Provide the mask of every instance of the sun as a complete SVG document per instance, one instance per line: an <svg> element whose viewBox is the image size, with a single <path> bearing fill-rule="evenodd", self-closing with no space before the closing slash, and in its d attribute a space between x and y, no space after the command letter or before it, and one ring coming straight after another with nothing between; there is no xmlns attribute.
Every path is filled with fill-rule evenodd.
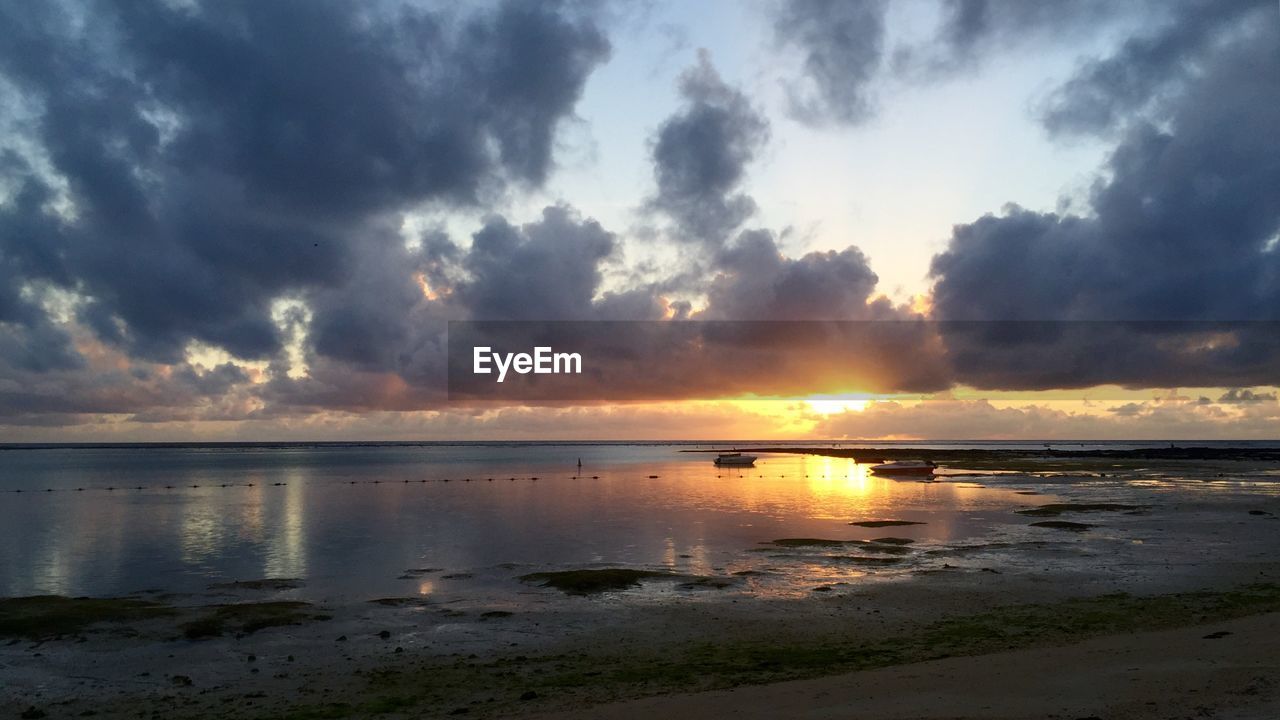
<svg viewBox="0 0 1280 720"><path fill-rule="evenodd" d="M831 415L851 411L859 412L865 409L871 401L864 399L834 398L811 398L804 401L813 412L822 415Z"/></svg>

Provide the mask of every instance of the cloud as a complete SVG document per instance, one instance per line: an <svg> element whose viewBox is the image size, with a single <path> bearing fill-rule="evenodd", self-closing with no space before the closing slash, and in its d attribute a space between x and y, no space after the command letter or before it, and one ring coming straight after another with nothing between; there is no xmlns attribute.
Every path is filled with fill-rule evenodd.
<svg viewBox="0 0 1280 720"><path fill-rule="evenodd" d="M1256 392L1249 389L1233 388L1218 398L1217 402L1224 404L1246 404L1273 403L1277 402L1277 394L1274 392L1269 393L1261 392Z"/></svg>
<svg viewBox="0 0 1280 720"><path fill-rule="evenodd" d="M378 231L380 216L429 203L472 205L508 185L539 185L548 175L557 126L570 115L590 72L609 55L609 43L590 17L554 3L507 2L457 18L407 5L360 6L338 2L223 2L197 5L142 2L71 7L55 4L9 6L0 13L8 40L0 49L0 71L9 125L19 130L3 165L4 183L16 199L0 209L0 269L9 288L44 282L82 297L76 316L101 338L147 360L177 363L191 340L221 347L241 358L266 358L281 351L282 337L271 316L272 301L289 294L346 286L366 235ZM0 312L16 315L12 291L0 296ZM19 318L28 335L38 321Z"/></svg>
<svg viewBox="0 0 1280 720"><path fill-rule="evenodd" d="M1162 12L1174 3L1151 0L1120 3L1096 0L944 0L939 4L940 20L932 36L926 42L902 45L894 50L892 65L898 75L917 81L948 77L970 70L990 56L1024 46L1060 42L1098 31L1116 21L1136 16L1146 18Z"/></svg>
<svg viewBox="0 0 1280 720"><path fill-rule="evenodd" d="M885 401L871 403L863 411L851 411L826 417L811 431L814 437L842 439L944 439L967 440L1000 439L1020 440L1121 438L1157 440L1184 439L1213 440L1270 439L1274 438L1274 425L1280 418L1277 412L1247 414L1229 413L1219 406L1201 404L1189 398L1169 397L1123 405L1106 414L1098 414L1076 409L1063 409L1037 403L1003 407L986 400L964 400L945 398L912 403Z"/></svg>
<svg viewBox="0 0 1280 720"><path fill-rule="evenodd" d="M790 0L776 6L772 19L775 38L779 44L797 48L803 58L803 87L788 89L791 114L797 119L810 124L838 123L857 124L869 118L876 109L871 87L879 72L883 61L886 1L881 0Z"/></svg>
<svg viewBox="0 0 1280 720"><path fill-rule="evenodd" d="M1172 87L1194 80L1205 56L1238 39L1245 27L1275 22L1276 6L1268 0L1232 0L1220 1L1189 0L1168 5L1175 10L1169 17L1153 19L1147 32L1129 38L1110 56L1088 60L1067 82L1054 91L1041 109L1043 124L1053 134L1099 133L1119 129L1151 104L1160 102L1169 95ZM1015 5L1040 8L1078 8L1088 3L1015 3ZM1104 11L1125 4L1099 3Z"/></svg>
<svg viewBox="0 0 1280 720"><path fill-rule="evenodd" d="M974 69L988 57L1033 45L1041 46L1091 36L1117 23L1149 24L1181 11L1184 4L1198 11L1200 0L1188 0L1184 3L1148 2L1115 3L1104 0L944 0L938 4L938 24L926 40L903 42L889 50L888 3L883 0L785 0L774 5L771 17L774 39L781 47L794 49L802 59L800 77L786 79L790 115L808 125L860 125L876 115L878 91L892 81L916 84L951 78Z"/></svg>
<svg viewBox="0 0 1280 720"><path fill-rule="evenodd" d="M470 278L456 287L456 299L467 308L469 318L485 320L579 320L593 318L593 300L602 280L601 263L618 250L618 238L593 219L582 219L566 206L544 208L541 221L515 228L502 217L491 217L473 237L470 249L462 263Z"/></svg>
<svg viewBox="0 0 1280 720"><path fill-rule="evenodd" d="M933 316L940 320L993 321L1024 320L1111 321L1044 325L1053 342L1021 342L1024 353L984 352L1004 326L982 330L961 323L950 339L953 357L959 349L971 361L959 363L957 380L987 387L1074 387L1101 382L1190 384L1184 376L1198 371L1200 385L1243 386L1275 383L1280 354L1275 322L1280 319L1280 257L1272 241L1280 227L1280 152L1272 136L1280 121L1280 77L1257 69L1280 65L1280 26L1266 22L1202 60L1199 76L1178 96L1165 100L1159 126L1141 121L1127 131L1091 192L1089 214L1037 213L1014 206L955 228L945 251L933 258Z"/></svg>
<svg viewBox="0 0 1280 720"><path fill-rule="evenodd" d="M725 84L712 65L707 54L701 52L698 64L685 71L680 78L681 108L661 124L650 148L658 190L647 205L669 216L674 221L677 240L714 246L723 243L732 230L749 218L757 209L754 200L740 190L748 166L769 138L768 122L743 93Z"/></svg>
<svg viewBox="0 0 1280 720"><path fill-rule="evenodd" d="M687 259L671 269L626 275L624 238L562 201L529 219L501 209L543 187L554 168L557 134L610 49L597 13L577 4L511 2L439 12L411 3L284 2L33 4L0 8L6 39L0 59L0 423L45 426L131 417L134 425L233 421L276 428L337 417L443 408L448 320L653 320L672 316L685 326L655 339L634 328L577 399L597 403L602 387L633 401L757 393L786 395L863 390L931 392L954 386L1029 390L1096 385L1238 387L1196 408L1265 417L1275 395L1246 389L1275 384L1280 366L1280 200L1274 128L1280 125L1279 63L1276 24L1253 21L1271 8L1249 2L1108 3L962 2L945 4L932 53L894 55L895 80L916 81L966 67L1027 40L1093 32L1109 23L1146 23L1113 53L1089 60L1049 98L1044 122L1052 132L1113 132L1117 143L1083 210L1043 213L1016 207L959 225L933 264L932 324L874 294L878 278L858 247L788 255L780 248L789 230L745 227L758 209L746 177L771 138L765 112L719 76L705 55L680 77L679 106L657 127L649 148L656 185L644 211L664 218ZM871 115L885 63L885 2L801 3L778 6L772 19L779 43L800 50L806 76L790 99L801 120L856 124ZM1130 428L1036 411L959 406L992 427ZM1098 417L1155 422L1174 406L1134 403ZM406 239L405 215L440 223ZM546 413L590 425L608 413ZM222 351L215 362L197 363L193 347ZM468 241L458 227L487 211Z"/></svg>
<svg viewBox="0 0 1280 720"><path fill-rule="evenodd" d="M772 233L764 229L742 232L734 243L720 252L714 265L715 274L707 289L707 307L695 317L710 320L851 320L868 319L877 315L883 319L892 317L886 301L869 306L878 278L870 268L867 258L858 248L851 246L841 251L812 252L799 258L787 258L780 250Z"/></svg>

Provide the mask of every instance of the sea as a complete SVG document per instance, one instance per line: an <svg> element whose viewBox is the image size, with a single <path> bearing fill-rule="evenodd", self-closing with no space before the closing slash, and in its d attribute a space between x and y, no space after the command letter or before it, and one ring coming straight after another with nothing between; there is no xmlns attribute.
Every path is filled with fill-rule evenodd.
<svg viewBox="0 0 1280 720"><path fill-rule="evenodd" d="M1223 512L1233 513L1262 499L1274 505L1279 477L1211 478L1164 472L1087 479L977 473L926 483L879 477L852 459L793 454L763 454L753 469L716 468L708 451L779 443L737 440L674 442L421 442L0 445L0 595L120 596L153 593L204 595L229 583L268 579L294 579L289 595L318 602L352 602L389 597L421 596L491 606L532 591L522 577L530 573L609 567L655 568L688 577L753 578L747 592L784 595L806 593L817 583L853 583L901 576L958 561L948 548L979 548L964 558L984 563L980 549L1046 541L1016 510L1051 502L1100 495L1148 505L1213 493ZM1082 450L1168 447L1168 441L1043 441L787 442L786 446ZM885 536L913 541L913 552L871 559L865 554L775 544L789 538L871 541ZM1144 518L1116 519L1087 539L1130 553ZM1280 448L1280 442L1177 442L1181 446ZM918 523L881 529L850 525L867 519Z"/></svg>

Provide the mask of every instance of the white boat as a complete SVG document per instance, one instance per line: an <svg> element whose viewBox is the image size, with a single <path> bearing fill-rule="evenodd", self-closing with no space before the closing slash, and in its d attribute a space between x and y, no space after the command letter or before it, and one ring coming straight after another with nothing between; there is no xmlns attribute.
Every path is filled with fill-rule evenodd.
<svg viewBox="0 0 1280 720"><path fill-rule="evenodd" d="M911 475L932 476L937 466L931 461L910 460L912 461L897 461L874 465L870 469L873 473L885 475Z"/></svg>
<svg viewBox="0 0 1280 720"><path fill-rule="evenodd" d="M758 457L751 455L746 455L736 452L730 452L728 453L721 453L714 459L714 464L718 466L752 466Z"/></svg>

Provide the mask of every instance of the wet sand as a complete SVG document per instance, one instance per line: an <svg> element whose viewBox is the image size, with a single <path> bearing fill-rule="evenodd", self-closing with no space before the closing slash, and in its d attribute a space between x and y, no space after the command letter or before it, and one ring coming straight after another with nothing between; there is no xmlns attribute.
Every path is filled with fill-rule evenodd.
<svg viewBox="0 0 1280 720"><path fill-rule="evenodd" d="M607 596L573 600L539 614L484 617L437 607L373 603L315 608L318 617L295 624L192 640L180 632L195 610L140 622L108 623L46 641L20 640L0 647L1 703L10 717L33 708L44 717L169 717L312 718L566 715L570 717L705 717L728 696L758 709L752 717L842 717L846 708L870 702L876 717L1107 717L1099 708L1139 707L1149 700L1170 707L1250 708L1275 699L1273 687L1253 681L1269 674L1260 662L1275 663L1274 632L1280 619L1280 563L1223 568L1220 592L1140 597L1084 591L1067 580L958 570L843 593L792 599L635 605ZM1231 633L1213 641L1199 639L1222 630ZM963 714L936 714L960 706Z"/></svg>
<svg viewBox="0 0 1280 720"><path fill-rule="evenodd" d="M940 660L829 677L691 694L670 695L532 717L563 720L735 717L743 720L784 718L858 718L862 720L914 720L958 718L1016 720L1041 720L1046 717L1157 719L1193 717L1269 720L1280 716L1280 658L1275 641L1280 635L1280 614L1272 614L1171 630L1104 637L1064 647L1041 648Z"/></svg>

